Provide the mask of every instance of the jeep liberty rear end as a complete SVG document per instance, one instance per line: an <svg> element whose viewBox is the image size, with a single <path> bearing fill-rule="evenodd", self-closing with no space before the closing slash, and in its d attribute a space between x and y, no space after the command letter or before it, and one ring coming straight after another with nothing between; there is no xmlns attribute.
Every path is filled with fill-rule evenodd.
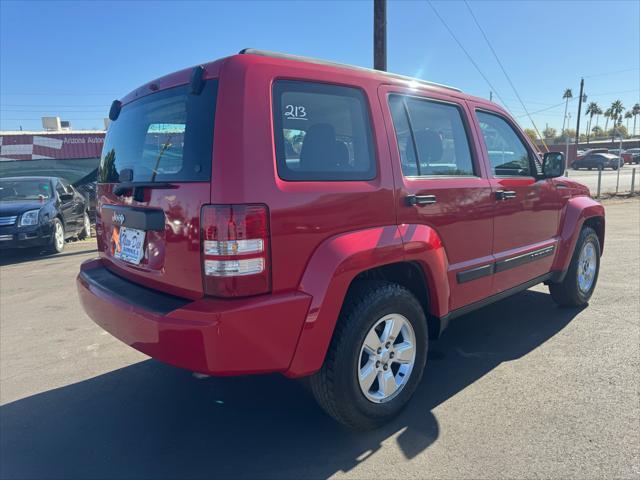
<svg viewBox="0 0 640 480"><path fill-rule="evenodd" d="M225 375L278 372L292 378L309 376L311 389L322 407L337 420L355 428L374 428L398 413L416 390L426 363L428 339L437 337L452 318L544 281L549 284L553 297L562 305L585 305L595 287L604 237L604 211L580 184L563 177L565 166L562 154L547 154L541 163L532 145L509 116L494 104L462 94L456 89L390 74L250 49L237 55L154 80L113 103L99 170L97 229L99 258L83 263L78 279L79 298L92 319L123 342L159 360L204 374Z"/></svg>

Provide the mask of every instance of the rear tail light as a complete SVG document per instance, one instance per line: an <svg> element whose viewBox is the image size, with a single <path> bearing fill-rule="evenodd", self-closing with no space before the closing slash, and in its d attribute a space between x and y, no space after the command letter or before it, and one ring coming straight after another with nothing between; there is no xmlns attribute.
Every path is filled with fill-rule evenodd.
<svg viewBox="0 0 640 480"><path fill-rule="evenodd" d="M270 289L269 238L268 215L266 205L207 205L202 208L201 219L202 250L204 287L205 293L209 295L229 297L246 296L267 293Z"/></svg>

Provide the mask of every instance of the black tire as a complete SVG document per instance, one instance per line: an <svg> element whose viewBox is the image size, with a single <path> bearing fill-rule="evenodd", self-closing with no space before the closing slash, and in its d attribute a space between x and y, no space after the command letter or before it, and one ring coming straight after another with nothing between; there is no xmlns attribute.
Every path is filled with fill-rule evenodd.
<svg viewBox="0 0 640 480"><path fill-rule="evenodd" d="M425 314L421 305L413 294L398 284L380 281L362 281L351 288L341 312L322 369L309 379L312 393L322 408L337 421L355 430L366 430L378 427L397 415L405 406L415 391L422 377L427 358L428 334ZM415 335L415 360L407 381L397 394L383 403L375 403L367 398L361 389L357 376L361 354L360 353L365 337L379 320L392 313L400 314L409 321Z"/></svg>
<svg viewBox="0 0 640 480"><path fill-rule="evenodd" d="M587 305L597 283L599 273L600 261L600 244L599 239L595 231L589 227L584 227L580 233L568 270L562 282L549 284L550 292L554 301L559 305L565 307L579 307ZM579 286L578 273L581 252L587 243L591 243L595 249L595 274L590 287L587 291L583 291Z"/></svg>
<svg viewBox="0 0 640 480"><path fill-rule="evenodd" d="M78 239L82 240L91 237L91 225L89 217L88 212L84 212L83 223L83 227L82 231L78 234Z"/></svg>
<svg viewBox="0 0 640 480"><path fill-rule="evenodd" d="M579 167L574 165L573 167L572 165L572 169L577 171L578 169L579 171Z"/></svg>
<svg viewBox="0 0 640 480"><path fill-rule="evenodd" d="M615 165L613 165L612 167L612 171L613 169L614 171L618 170L619 167Z"/></svg>
<svg viewBox="0 0 640 480"><path fill-rule="evenodd" d="M54 218L52 222L52 230L51 243L49 249L51 253L60 253L64 250L65 238L65 232L63 224L59 218ZM58 228L60 228L62 232L62 241L60 242L56 235Z"/></svg>

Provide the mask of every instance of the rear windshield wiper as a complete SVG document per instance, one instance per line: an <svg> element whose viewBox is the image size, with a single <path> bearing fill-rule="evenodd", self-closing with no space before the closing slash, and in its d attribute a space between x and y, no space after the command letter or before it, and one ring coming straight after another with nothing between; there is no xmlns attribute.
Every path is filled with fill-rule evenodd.
<svg viewBox="0 0 640 480"><path fill-rule="evenodd" d="M116 185L113 190L113 194L117 196L121 196L128 191L133 190L133 196L135 201L143 201L143 189L147 188L156 189L168 189L175 188L175 186L167 182L138 182L129 181L125 182L122 182Z"/></svg>

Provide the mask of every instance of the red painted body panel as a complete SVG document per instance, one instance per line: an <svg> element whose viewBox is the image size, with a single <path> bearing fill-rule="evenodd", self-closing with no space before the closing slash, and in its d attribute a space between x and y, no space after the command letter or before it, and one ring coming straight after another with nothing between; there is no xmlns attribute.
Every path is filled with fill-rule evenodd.
<svg viewBox="0 0 640 480"><path fill-rule="evenodd" d="M603 208L588 197L585 188L567 179L493 178L473 110L478 106L509 116L495 105L452 90L421 85L416 88L408 82L379 74L265 56L238 55L205 65L205 78L219 78L211 182L175 184L172 190L148 190L143 202L113 195L111 184L98 187L99 205L122 204L144 208L162 208L166 218L164 232L149 232L150 252L139 268L113 259L108 251L111 232L111 219L98 213L98 238L101 260L83 265L85 269L103 265L124 278L147 287L191 300L187 306L161 316L114 298L80 280L77 285L84 308L96 322L128 344L163 361L205 373L223 375L277 371L293 377L315 373L322 365L343 301L353 279L362 272L375 267L400 262L413 262L423 270L427 289L429 314L437 318L545 273L566 269L582 222L592 216L604 217ZM377 168L376 178L370 181L298 182L280 180L276 167L271 90L276 79L308 80L360 88L368 102ZM200 207L205 204L265 204L269 210L271 286L270 294L234 299L218 299L203 295L200 244ZM393 91L456 103L464 111L477 177L405 178L401 172L398 148L386 98ZM550 245L557 245L555 255L538 259L525 265L461 284L457 280L458 273ZM124 102L190 81L191 68L152 81L125 96ZM436 195L437 204L420 207L405 205L406 195ZM518 201L498 203L494 195L497 189L518 190Z"/></svg>
<svg viewBox="0 0 640 480"><path fill-rule="evenodd" d="M429 285L433 288L432 292L446 293L446 259L440 239L434 231L425 226L401 226L391 225L342 234L331 238L322 244L313 254L300 285L300 289L311 296L312 300L293 361L287 373L288 376L297 377L313 373L321 367L327 349L341 308L348 289L354 277L365 270L388 264L405 261L416 261L429 275L427 279ZM446 309L446 298L441 298L439 302L430 303L434 315L439 315L442 309ZM443 289L435 289L439 281Z"/></svg>
<svg viewBox="0 0 640 480"><path fill-rule="evenodd" d="M190 370L209 374L222 375L274 372L282 372L289 366L304 318L311 300L309 296L299 292L242 299L226 300L203 298L163 316L142 309L131 303L125 303L88 284L78 277L77 285L80 299L85 310L96 323L128 345L159 360ZM82 269L98 268L104 265L102 260L93 260L83 263Z"/></svg>
<svg viewBox="0 0 640 480"><path fill-rule="evenodd" d="M551 267L551 271L565 271L568 267L581 229L585 221L590 218L602 218L602 231L598 232L600 235L601 253L604 248L604 207L594 200L587 196L577 196L570 199L562 209L562 226L559 238L558 252Z"/></svg>
<svg viewBox="0 0 640 480"><path fill-rule="evenodd" d="M121 276L150 288L161 290L173 295L193 299L203 296L203 287L201 273L200 242L200 210L202 205L207 203L210 195L210 183L176 183L172 189L146 189L144 202L137 202L131 197L117 197L112 193L113 185L101 184L98 188L98 205L96 216L96 231L100 255L109 269ZM102 207L106 205L123 205L147 209L163 209L165 217L165 229L161 232L147 231L148 253L139 265L133 265L112 257L111 251L112 219L109 215L102 215Z"/></svg>

